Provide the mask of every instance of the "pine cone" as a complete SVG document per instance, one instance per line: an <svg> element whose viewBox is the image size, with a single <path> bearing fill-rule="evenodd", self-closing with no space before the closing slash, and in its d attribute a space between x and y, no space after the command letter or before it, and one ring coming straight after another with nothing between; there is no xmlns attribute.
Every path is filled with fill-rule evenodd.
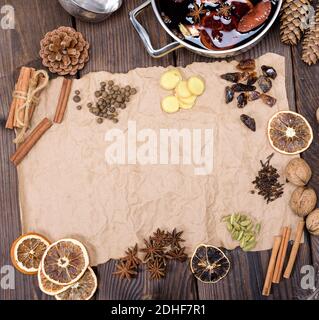
<svg viewBox="0 0 319 320"><path fill-rule="evenodd" d="M319 5L318 5L315 17L306 33L305 38L303 42L303 47L302 60L309 65L311 65L317 63L319 59Z"/></svg>
<svg viewBox="0 0 319 320"><path fill-rule="evenodd" d="M89 43L84 39L83 35L72 28L68 27L62 27L47 33L40 43L41 45L40 55L43 60L43 65L49 68L50 72L59 74L60 75L75 75L80 70L82 70L89 59Z"/></svg>
<svg viewBox="0 0 319 320"><path fill-rule="evenodd" d="M290 45L296 45L300 41L302 36L306 29L308 24L307 24L309 16L310 2L309 0L284 0L283 5L281 11L281 19L280 17L281 24L280 29L281 39L283 43Z"/></svg>

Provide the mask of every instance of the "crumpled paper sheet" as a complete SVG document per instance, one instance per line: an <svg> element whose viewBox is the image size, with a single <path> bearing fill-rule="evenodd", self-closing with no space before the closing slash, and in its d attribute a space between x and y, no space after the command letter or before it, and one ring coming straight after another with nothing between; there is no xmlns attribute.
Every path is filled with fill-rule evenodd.
<svg viewBox="0 0 319 320"><path fill-rule="evenodd" d="M226 106L224 99L224 89L228 83L220 78L221 73L234 72L236 62L194 63L182 70L184 76L199 75L205 79L207 88L204 95L200 97L192 110L184 110L174 114L165 114L160 107L160 100L171 93L160 89L159 80L165 68L157 67L131 70L128 74L111 74L107 72L91 73L79 80L75 80L63 123L54 125L41 139L18 168L20 201L23 232L37 231L53 241L72 236L82 241L88 248L92 265L104 263L110 259L122 257L126 248L138 243L141 248L144 240L158 228L170 230L176 228L184 231L186 251L190 255L198 244L205 243L232 249L239 244L232 240L221 218L235 212L245 212L263 224L256 250L271 249L274 235L279 234L282 226L292 226L294 235L298 219L289 208L288 202L294 187L286 183L283 197L267 205L261 196L249 193L253 189L252 182L261 166L259 161L274 152L268 141L266 131L268 120L276 111L289 109L285 87L284 57L273 54L266 54L257 60L258 71L263 64L274 66L279 74L270 93L279 100L272 109L259 101L252 102L244 109L237 109L236 101ZM105 151L110 143L105 141L106 132L114 127L126 131L129 121L136 121L137 130L148 128L157 131L161 128L203 128L214 128L214 167L211 175L194 175L194 165L108 165L105 160ZM138 93L120 114L120 122L116 125L108 120L101 125L96 123L96 117L89 113L86 104L94 100L94 93L99 87L99 82L111 79L122 85L130 85L138 88ZM62 82L62 78L51 81L49 86L43 94L33 119L34 125L46 116L53 119ZM284 183L284 169L291 157L275 153L272 163L278 170ZM243 112L255 118L258 132L251 132L238 119ZM72 97L75 89L81 90L83 110L78 111Z"/></svg>

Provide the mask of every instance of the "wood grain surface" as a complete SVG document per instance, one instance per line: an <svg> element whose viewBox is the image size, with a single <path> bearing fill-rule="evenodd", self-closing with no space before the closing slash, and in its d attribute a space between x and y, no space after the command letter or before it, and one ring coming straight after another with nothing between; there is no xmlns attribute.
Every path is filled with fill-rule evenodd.
<svg viewBox="0 0 319 320"><path fill-rule="evenodd" d="M14 239L20 235L21 229L19 215L16 169L9 163L9 157L14 151L13 140L13 132L4 129L12 92L20 67L24 65L40 67L41 61L38 54L40 41L44 34L61 25L72 26L81 31L91 44L90 60L87 66L78 76L94 71L105 70L112 72L126 72L133 68L160 65L166 66L171 65L184 66L195 61L213 61L182 49L157 60L148 56L139 38L128 19L128 12L143 2L143 0L134 0L124 1L123 7L106 21L99 24L87 24L72 18L61 8L56 0L14 0L8 1L0 0L0 7L5 4L14 5L16 16L16 28L12 30L0 30L0 178L0 266L11 264L9 254L9 248ZM99 288L96 299L249 299L264 299L261 294L269 258L271 252L245 253L238 249L226 252L233 264L228 277L214 285L198 283L190 272L188 263L171 262L168 267L169 271L167 277L160 281L150 281L144 266L140 270L138 278L131 281L122 281L112 276L116 264L114 260L95 268L99 281ZM286 59L287 92L290 108L303 114L313 125L315 140L311 147L303 156L311 165L313 172L311 183L319 195L319 169L317 165L319 159L318 126L315 117L315 111L319 106L319 66L307 67L300 59L300 47L292 48L280 43L278 22L262 41L253 49L236 59L249 56L256 57L270 51L284 55ZM279 285L274 286L272 295L267 299L296 299L301 279L300 268L304 265L319 263L319 238L307 236L304 243L301 247L291 279L282 281ZM0 299L51 299L41 293L38 288L36 278L15 273L16 290L0 290ZM140 16L140 20L149 32L155 47L160 47L171 41L169 37L160 26L150 8Z"/></svg>

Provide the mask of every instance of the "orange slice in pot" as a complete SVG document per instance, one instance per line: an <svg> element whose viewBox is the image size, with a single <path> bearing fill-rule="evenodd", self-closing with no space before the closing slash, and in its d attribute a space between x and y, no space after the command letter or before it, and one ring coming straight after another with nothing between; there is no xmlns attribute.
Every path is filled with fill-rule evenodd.
<svg viewBox="0 0 319 320"><path fill-rule="evenodd" d="M42 261L42 267L43 275L50 281L55 284L64 286L72 284L78 281L83 275L87 269L89 265L89 257L86 249L83 244L78 241L74 239L62 239L50 245L47 249L43 256Z"/></svg>
<svg viewBox="0 0 319 320"><path fill-rule="evenodd" d="M90 300L93 296L95 293L97 289L97 278L94 272L91 267L88 267L88 268L81 279L77 282L72 285L66 290L63 292L56 295L55 298L58 300Z"/></svg>
<svg viewBox="0 0 319 320"><path fill-rule="evenodd" d="M28 233L17 238L12 245L10 253L11 258L12 262L16 269L25 274L32 275L37 274L40 264L42 258L44 253L50 244L48 240L40 234L32 233Z"/></svg>
<svg viewBox="0 0 319 320"><path fill-rule="evenodd" d="M313 132L311 126L305 118L299 114L291 111L282 111L277 113L269 120L268 127L268 136L271 146L277 151L284 154L293 155L301 153L308 149L311 144L313 140Z"/></svg>

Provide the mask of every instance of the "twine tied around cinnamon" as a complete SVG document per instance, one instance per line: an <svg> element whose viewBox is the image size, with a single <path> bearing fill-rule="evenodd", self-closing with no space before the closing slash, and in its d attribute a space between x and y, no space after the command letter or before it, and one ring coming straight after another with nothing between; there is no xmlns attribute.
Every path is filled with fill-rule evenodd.
<svg viewBox="0 0 319 320"><path fill-rule="evenodd" d="M27 94L24 92L18 91L14 91L13 97L25 101L20 107L15 110L15 117L18 125L21 126L21 130L17 134L16 138L12 141L16 144L19 144L23 142L25 138L26 132L28 130L30 123L30 110L33 106L37 106L39 103L39 99L37 95L39 93L48 85L49 81L49 76L47 72L43 70L37 70L31 78ZM20 118L21 113L25 115L23 119ZM24 108L24 112L22 113L21 112Z"/></svg>

